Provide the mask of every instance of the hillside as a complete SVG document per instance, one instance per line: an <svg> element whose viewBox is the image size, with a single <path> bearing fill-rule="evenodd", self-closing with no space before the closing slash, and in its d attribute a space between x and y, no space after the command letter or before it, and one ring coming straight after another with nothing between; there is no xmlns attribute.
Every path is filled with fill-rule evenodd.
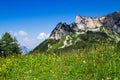
<svg viewBox="0 0 120 80"><path fill-rule="evenodd" d="M94 48L99 48L96 46L100 45L105 44L103 45L107 44L111 44L115 45L116 44L115 40L107 35L106 33L102 32L98 32L94 33L90 31L86 32L85 34L81 34L77 35L74 33L70 35L68 35L59 40L48 39L46 40L34 49L35 53L38 52L48 52L48 53L52 51L55 53L59 52L60 51L64 51L62 50L67 51L68 51L80 49L91 49L93 45Z"/></svg>
<svg viewBox="0 0 120 80"><path fill-rule="evenodd" d="M86 18L88 17L83 17L79 15L76 16L76 19L75 23L68 24L64 23L58 23L54 30L52 31L50 36L49 37L49 38L44 41L39 45L32 51L30 52L32 53L36 52L40 53L44 52L48 53L53 52L57 54L68 51L76 50L80 50L85 49L90 50L92 48L98 48L98 45L102 45L102 44L106 45L110 44L114 46L115 46L119 43L120 39L119 31L120 23L120 12L116 12L103 16L99 18L90 18L92 17ZM111 22L108 22L109 21ZM109 26L110 25L112 26Z"/></svg>
<svg viewBox="0 0 120 80"><path fill-rule="evenodd" d="M63 54L58 56L54 54L39 54L33 53L35 54L26 55L15 57L7 57L6 59L2 58L0 58L0 80L119 80L120 78L120 68L119 70L120 63L119 65L120 60L120 56L119 52L114 46L110 46L110 44L106 45L106 47L104 44L100 45L99 45L97 49L92 48L90 51L86 51L83 49L82 51L78 50L74 51L69 51Z"/></svg>

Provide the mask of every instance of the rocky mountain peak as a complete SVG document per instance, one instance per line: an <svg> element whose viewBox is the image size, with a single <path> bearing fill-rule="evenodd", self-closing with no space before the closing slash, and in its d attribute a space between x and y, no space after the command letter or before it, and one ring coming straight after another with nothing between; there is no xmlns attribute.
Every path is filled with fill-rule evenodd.
<svg viewBox="0 0 120 80"><path fill-rule="evenodd" d="M118 33L120 33L120 11L115 11L117 12L112 13L100 18L100 20L103 25L104 26L109 29Z"/></svg>
<svg viewBox="0 0 120 80"><path fill-rule="evenodd" d="M88 17L83 17L79 15L76 15L76 19L75 23L72 23L68 25L69 24L63 23L58 23L54 30L52 32L49 38L50 39L55 39L57 40L62 38L63 36L68 35L74 31L75 32L80 31L78 30L82 30L86 32L87 31L93 31L97 32L95 31L100 31L100 27L103 26L104 26L108 29L109 29L118 33L120 33L120 11L116 11L116 12L109 14L100 18L94 18L90 17L86 18Z"/></svg>
<svg viewBox="0 0 120 80"><path fill-rule="evenodd" d="M93 28L97 27L102 26L101 22L100 22L99 18L95 18L89 17L90 18L82 17L79 15L77 15L76 18L76 23L79 29L85 30L87 28Z"/></svg>
<svg viewBox="0 0 120 80"><path fill-rule="evenodd" d="M83 19L79 14L77 15L76 16L76 23L79 24L80 24Z"/></svg>
<svg viewBox="0 0 120 80"><path fill-rule="evenodd" d="M56 39L56 40L60 39L65 35L70 34L70 26L65 23L58 23L54 30L52 32L49 38L50 39Z"/></svg>

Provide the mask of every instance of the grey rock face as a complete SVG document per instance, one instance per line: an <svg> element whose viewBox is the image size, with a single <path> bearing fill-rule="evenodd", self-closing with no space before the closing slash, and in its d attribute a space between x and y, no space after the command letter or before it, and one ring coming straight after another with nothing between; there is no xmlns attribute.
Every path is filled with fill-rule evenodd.
<svg viewBox="0 0 120 80"><path fill-rule="evenodd" d="M52 32L49 38L50 39L56 39L56 40L60 39L65 35L71 34L70 33L71 31L69 30L71 30L69 25L68 25L65 23L61 24L63 23L58 23L58 24Z"/></svg>
<svg viewBox="0 0 120 80"><path fill-rule="evenodd" d="M101 22L100 22L99 18L95 18L89 17L90 18L82 17L79 15L77 15L76 18L76 23L78 28L84 30L86 30L88 28L94 28L102 26Z"/></svg>
<svg viewBox="0 0 120 80"><path fill-rule="evenodd" d="M80 29L78 28L76 23L72 23L70 24L70 28L71 30L69 31L73 31L76 32Z"/></svg>
<svg viewBox="0 0 120 80"><path fill-rule="evenodd" d="M109 14L100 18L96 18L88 17L90 18L82 17L79 15L76 16L76 20L75 23L72 23L69 25L65 23L59 23L52 32L50 36L49 35L49 39L55 39L57 40L62 38L63 36L68 35L72 32L76 32L80 30L87 31L89 31L98 32L100 27L103 26L104 26L108 29L109 29L118 33L120 33L120 12L118 11L119 12L115 12L111 14Z"/></svg>
<svg viewBox="0 0 120 80"><path fill-rule="evenodd" d="M104 26L111 30L116 31L114 32L120 33L120 12L119 11L117 12L112 13L100 18L100 20L103 25Z"/></svg>
<svg viewBox="0 0 120 80"><path fill-rule="evenodd" d="M49 35L49 39L53 39L57 40L62 38L63 36L68 35L72 32L77 32L79 30L76 24L74 23L72 23L69 25L65 23L58 23L54 30L52 32L50 36Z"/></svg>

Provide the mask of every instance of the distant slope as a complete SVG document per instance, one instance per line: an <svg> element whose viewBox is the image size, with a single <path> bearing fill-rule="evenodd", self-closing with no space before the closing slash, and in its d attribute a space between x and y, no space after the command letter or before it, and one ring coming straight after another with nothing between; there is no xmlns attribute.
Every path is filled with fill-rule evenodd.
<svg viewBox="0 0 120 80"><path fill-rule="evenodd" d="M21 50L23 54L27 54L29 51L27 47L25 46L19 46L19 47Z"/></svg>
<svg viewBox="0 0 120 80"><path fill-rule="evenodd" d="M107 46L111 45L115 45L116 43L116 41L105 33L103 32L98 32L94 33L94 32L89 31L84 34L78 34L80 35L73 33L71 34L66 36L59 40L49 39L48 39L44 41L32 51L35 53L44 52L53 52L57 54L61 52L64 52L74 50L88 49L89 50L94 47L95 48L97 49L98 47L98 45L109 45Z"/></svg>
<svg viewBox="0 0 120 80"><path fill-rule="evenodd" d="M49 39L48 39L44 41L39 45L32 51L29 53L33 52L38 53L43 52L47 52L49 49L49 45L53 45L57 43L57 40Z"/></svg>

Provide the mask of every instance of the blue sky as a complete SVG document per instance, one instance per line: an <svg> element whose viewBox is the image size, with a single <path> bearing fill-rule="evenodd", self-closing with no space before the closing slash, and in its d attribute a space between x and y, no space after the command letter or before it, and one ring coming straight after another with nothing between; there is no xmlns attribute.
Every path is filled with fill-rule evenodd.
<svg viewBox="0 0 120 80"><path fill-rule="evenodd" d="M10 32L14 37L15 35L17 39L21 45L24 45L31 49L32 49L36 46L47 37L59 22L65 22L69 24L70 23L75 22L75 16L78 14L89 17L90 16L95 17L99 17L104 15L115 11L120 10L120 0L0 0L0 35L1 37L4 32Z"/></svg>

